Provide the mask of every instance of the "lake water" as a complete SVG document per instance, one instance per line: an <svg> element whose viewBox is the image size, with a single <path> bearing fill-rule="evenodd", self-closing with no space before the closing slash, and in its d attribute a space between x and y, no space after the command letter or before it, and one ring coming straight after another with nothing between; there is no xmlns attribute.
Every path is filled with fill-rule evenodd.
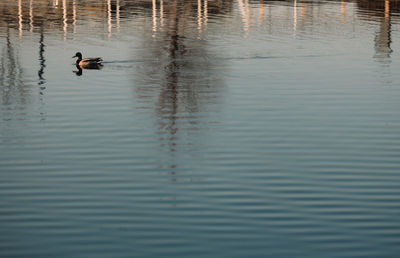
<svg viewBox="0 0 400 258"><path fill-rule="evenodd" d="M0 0L0 257L267 257L399 257L400 247L400 1L378 1L356 0L342 1L184 0ZM85 56L102 56L105 64L101 70L77 70L71 57L79 50Z"/></svg>

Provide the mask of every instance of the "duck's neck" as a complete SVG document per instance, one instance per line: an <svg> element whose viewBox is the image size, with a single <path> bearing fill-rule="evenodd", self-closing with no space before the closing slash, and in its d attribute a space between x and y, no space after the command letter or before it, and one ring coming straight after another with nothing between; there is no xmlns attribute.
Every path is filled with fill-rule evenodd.
<svg viewBox="0 0 400 258"><path fill-rule="evenodd" d="M79 65L79 64L82 59L81 57L78 57L77 61L76 59L76 64Z"/></svg>

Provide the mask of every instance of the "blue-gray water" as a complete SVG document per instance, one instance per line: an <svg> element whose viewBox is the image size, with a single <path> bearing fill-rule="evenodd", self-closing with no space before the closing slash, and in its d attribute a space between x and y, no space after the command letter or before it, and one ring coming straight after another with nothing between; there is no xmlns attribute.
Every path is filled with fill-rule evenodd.
<svg viewBox="0 0 400 258"><path fill-rule="evenodd" d="M399 257L400 246L400 1L279 1L217 0L167 1L101 0L2 0L0 6L0 257L291 257ZM85 56L102 56L105 61L102 70L83 70L80 76L71 57L78 50Z"/></svg>

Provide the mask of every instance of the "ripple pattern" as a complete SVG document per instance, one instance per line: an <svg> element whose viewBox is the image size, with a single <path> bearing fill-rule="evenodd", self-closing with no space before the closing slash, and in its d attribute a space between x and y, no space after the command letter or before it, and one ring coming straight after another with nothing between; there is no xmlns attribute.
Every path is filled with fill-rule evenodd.
<svg viewBox="0 0 400 258"><path fill-rule="evenodd" d="M4 0L0 6L7 19L0 17L1 64L0 79L0 257L83 257L328 257L371 257L395 258L400 252L400 74L398 47L399 8L396 1L244 1L75 1L65 0L52 3ZM77 47L89 55L101 53L105 61L102 70L85 70L78 74L69 53L75 54Z"/></svg>

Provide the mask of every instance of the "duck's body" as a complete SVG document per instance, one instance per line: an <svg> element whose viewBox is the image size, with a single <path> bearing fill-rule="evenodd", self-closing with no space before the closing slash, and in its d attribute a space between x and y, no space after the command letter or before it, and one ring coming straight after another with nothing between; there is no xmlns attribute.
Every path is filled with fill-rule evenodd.
<svg viewBox="0 0 400 258"><path fill-rule="evenodd" d="M76 61L76 65L81 68L88 69L98 69L102 66L101 62L103 61L101 57L91 58L86 58L82 59L82 54L79 52L77 52L73 57L73 58L75 57L79 58Z"/></svg>

